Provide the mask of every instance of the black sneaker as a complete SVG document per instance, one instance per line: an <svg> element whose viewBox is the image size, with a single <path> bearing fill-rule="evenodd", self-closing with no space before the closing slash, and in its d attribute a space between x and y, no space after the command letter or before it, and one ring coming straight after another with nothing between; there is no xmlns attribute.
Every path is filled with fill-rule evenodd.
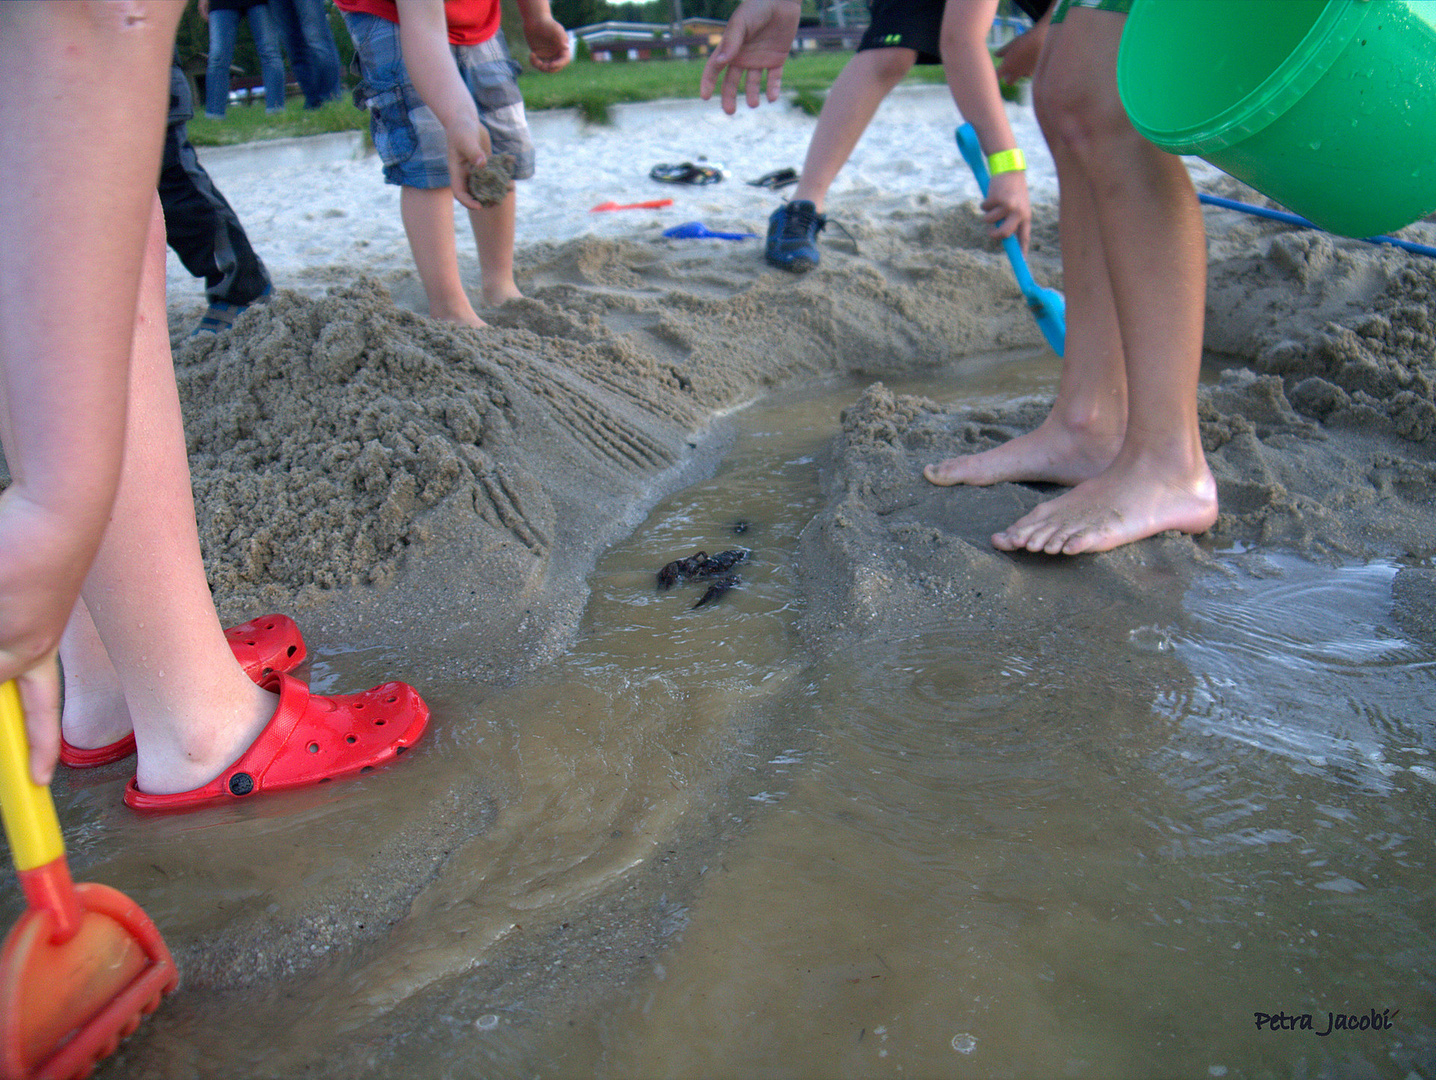
<svg viewBox="0 0 1436 1080"><path fill-rule="evenodd" d="M820 257L816 242L817 235L827 224L827 217L817 212L814 202L806 200L794 200L779 206L770 217L765 249L765 260L774 266L796 273L807 272L819 264Z"/></svg>

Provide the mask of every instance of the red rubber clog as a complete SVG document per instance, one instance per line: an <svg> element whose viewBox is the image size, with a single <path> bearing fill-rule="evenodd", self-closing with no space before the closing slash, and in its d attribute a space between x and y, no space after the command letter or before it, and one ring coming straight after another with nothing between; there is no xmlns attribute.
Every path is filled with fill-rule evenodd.
<svg viewBox="0 0 1436 1080"><path fill-rule="evenodd" d="M132 777L123 796L127 805L140 810L189 809L232 799L246 798L259 793L315 785L362 772L396 758L419 740L427 725L430 711L415 689L407 684L392 681L358 694L328 697L311 694L306 684L284 673L275 673L260 684L281 697L274 717L247 752L206 786L182 793L153 795L141 791Z"/></svg>
<svg viewBox="0 0 1436 1080"><path fill-rule="evenodd" d="M273 672L289 672L303 662L306 656L306 647L298 627L292 619L282 614L270 614L224 630L232 651L249 677L257 683ZM60 762L70 768L93 768L121 760L135 752L134 735L130 733L110 744L90 749L76 747L61 739Z"/></svg>

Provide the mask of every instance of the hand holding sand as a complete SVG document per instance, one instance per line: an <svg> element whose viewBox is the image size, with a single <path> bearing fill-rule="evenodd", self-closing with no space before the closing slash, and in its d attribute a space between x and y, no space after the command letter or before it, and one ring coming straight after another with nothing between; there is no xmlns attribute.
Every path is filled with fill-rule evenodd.
<svg viewBox="0 0 1436 1080"><path fill-rule="evenodd" d="M485 164L470 166L467 182L467 192L482 207L498 206L514 189L513 171L516 163L514 155L504 153L491 156Z"/></svg>

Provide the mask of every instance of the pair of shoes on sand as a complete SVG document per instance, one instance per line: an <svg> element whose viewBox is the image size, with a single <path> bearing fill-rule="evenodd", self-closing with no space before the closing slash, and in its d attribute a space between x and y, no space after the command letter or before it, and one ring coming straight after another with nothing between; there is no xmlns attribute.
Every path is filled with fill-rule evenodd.
<svg viewBox="0 0 1436 1080"><path fill-rule="evenodd" d="M780 205L770 216L765 248L765 259L769 264L794 273L804 273L816 267L820 260L816 236L827 226L827 218L818 212L814 203L807 200L793 200Z"/></svg>
<svg viewBox="0 0 1436 1080"><path fill-rule="evenodd" d="M193 332L192 336L198 336L202 334L212 334L217 335L232 328L239 316L250 307L268 298L272 292L272 285L266 285L263 291L255 300L245 304L235 304L222 301L211 301L206 312Z"/></svg>
<svg viewBox="0 0 1436 1080"><path fill-rule="evenodd" d="M327 697L311 694L307 685L287 673L305 661L306 647L296 624L285 615L271 615L225 630L231 649L249 677L266 689L278 693L280 700L274 717L250 748L210 783L192 791L157 796L140 791L134 778L130 779L123 799L133 809L154 810L189 809L233 798L317 784L360 773L395 758L417 742L427 726L430 711L417 692L409 685L393 681L358 694ZM136 750L133 734L96 749L77 748L62 740L60 761L73 768L90 768L121 760Z"/></svg>

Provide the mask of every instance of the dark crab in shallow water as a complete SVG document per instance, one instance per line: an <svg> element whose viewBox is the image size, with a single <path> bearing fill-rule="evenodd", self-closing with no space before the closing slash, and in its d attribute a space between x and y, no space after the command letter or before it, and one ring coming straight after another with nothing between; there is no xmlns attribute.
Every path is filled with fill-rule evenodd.
<svg viewBox="0 0 1436 1080"><path fill-rule="evenodd" d="M716 579L708 588L700 599L693 605L693 609L700 608L719 599L724 594L741 583L739 575L735 573L726 573Z"/></svg>
<svg viewBox="0 0 1436 1080"><path fill-rule="evenodd" d="M736 565L746 560L751 552L745 549L731 549L712 556L701 550L691 556L675 560L665 565L657 574L658 589L666 591L685 579L715 577L726 574Z"/></svg>

